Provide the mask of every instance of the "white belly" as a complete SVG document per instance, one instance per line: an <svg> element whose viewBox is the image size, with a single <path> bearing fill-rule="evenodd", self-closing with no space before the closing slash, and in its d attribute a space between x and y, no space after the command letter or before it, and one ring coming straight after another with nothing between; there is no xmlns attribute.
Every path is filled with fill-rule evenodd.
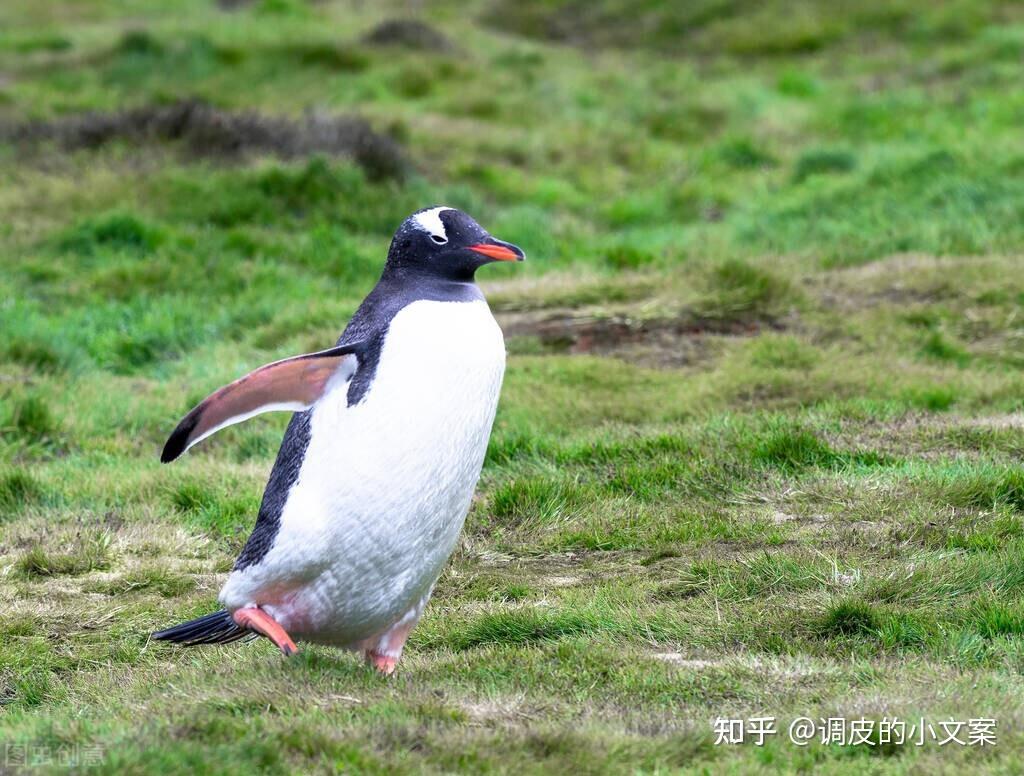
<svg viewBox="0 0 1024 776"><path fill-rule="evenodd" d="M263 606L292 636L341 645L352 644L389 627L427 594L455 546L479 476L498 400L506 360L502 335L485 302L417 301L397 313L386 336L373 382L360 404L347 407L347 384L338 385L312 408L310 441L297 479L282 512L279 532L271 549L259 563L231 574L220 596L228 610L255 604Z"/></svg>

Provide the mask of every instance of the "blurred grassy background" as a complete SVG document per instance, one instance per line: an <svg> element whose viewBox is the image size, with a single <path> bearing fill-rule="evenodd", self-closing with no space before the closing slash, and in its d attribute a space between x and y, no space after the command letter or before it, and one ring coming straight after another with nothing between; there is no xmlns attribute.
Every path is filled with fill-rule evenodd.
<svg viewBox="0 0 1024 776"><path fill-rule="evenodd" d="M333 771L819 772L1019 771L1024 617L1022 388L1024 196L1024 9L1015 2L641 2L553 0L395 3L215 0L7 2L0 14L0 742L101 747L105 770L135 772ZM410 211L436 202L458 206L529 253L525 266L486 268L479 277L506 332L511 362L482 484L461 545L394 683L380 682L349 656L315 648L284 664L263 644L185 652L147 643L149 631L207 611L250 526L286 418L264 418L219 434L174 467L158 467L155 454L175 420L210 389L268 360L329 345L378 276L392 231ZM752 715L1000 718L996 750L956 747L714 746L712 719Z"/></svg>

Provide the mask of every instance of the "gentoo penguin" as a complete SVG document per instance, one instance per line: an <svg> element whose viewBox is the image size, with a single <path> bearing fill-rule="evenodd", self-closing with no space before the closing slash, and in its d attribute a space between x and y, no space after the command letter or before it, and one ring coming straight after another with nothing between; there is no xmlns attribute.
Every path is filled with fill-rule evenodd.
<svg viewBox="0 0 1024 776"><path fill-rule="evenodd" d="M457 542L481 469L496 409L505 363L504 338L473 276L481 266L494 261L523 261L523 250L492 237L468 215L451 207L433 207L413 213L395 233L382 275L333 348L268 364L211 394L187 414L168 439L160 460L167 463L221 428L271 410L294 411L269 478L253 530L218 597L225 609L153 634L153 638L189 645L231 642L252 634L267 636L286 656L297 650L293 639L364 651L367 661L384 674L393 673L408 635L421 616L435 582Z"/></svg>

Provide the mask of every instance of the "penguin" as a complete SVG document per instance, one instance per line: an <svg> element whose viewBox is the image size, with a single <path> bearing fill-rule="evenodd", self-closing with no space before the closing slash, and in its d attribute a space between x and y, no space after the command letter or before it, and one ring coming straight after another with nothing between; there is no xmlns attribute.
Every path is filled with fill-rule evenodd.
<svg viewBox="0 0 1024 776"><path fill-rule="evenodd" d="M413 213L395 232L379 281L359 307L334 347L269 363L214 392L192 409L170 434L160 458L168 464L215 431L268 411L293 411L267 484L253 529L218 597L223 609L153 634L153 638L188 645L231 642L247 637L265 636L286 656L297 652L295 640L361 651L369 664L386 676L394 672L408 636L423 613L435 583L457 543L480 474L498 402L505 366L504 338L474 277L480 266L496 261L523 261L521 248L493 237L464 211L437 205Z"/></svg>

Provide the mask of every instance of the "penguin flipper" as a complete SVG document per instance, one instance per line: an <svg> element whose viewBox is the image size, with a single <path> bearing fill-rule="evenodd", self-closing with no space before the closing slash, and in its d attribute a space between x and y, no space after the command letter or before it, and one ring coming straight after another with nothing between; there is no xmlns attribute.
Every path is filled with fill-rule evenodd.
<svg viewBox="0 0 1024 776"><path fill-rule="evenodd" d="M238 423L256 415L271 411L300 411L308 409L324 394L329 384L335 381L347 382L358 369L358 345L344 345L313 353L297 356L268 364L217 390L193 408L181 421L167 440L161 455L161 462L166 463L174 460L196 443L224 427Z"/></svg>

